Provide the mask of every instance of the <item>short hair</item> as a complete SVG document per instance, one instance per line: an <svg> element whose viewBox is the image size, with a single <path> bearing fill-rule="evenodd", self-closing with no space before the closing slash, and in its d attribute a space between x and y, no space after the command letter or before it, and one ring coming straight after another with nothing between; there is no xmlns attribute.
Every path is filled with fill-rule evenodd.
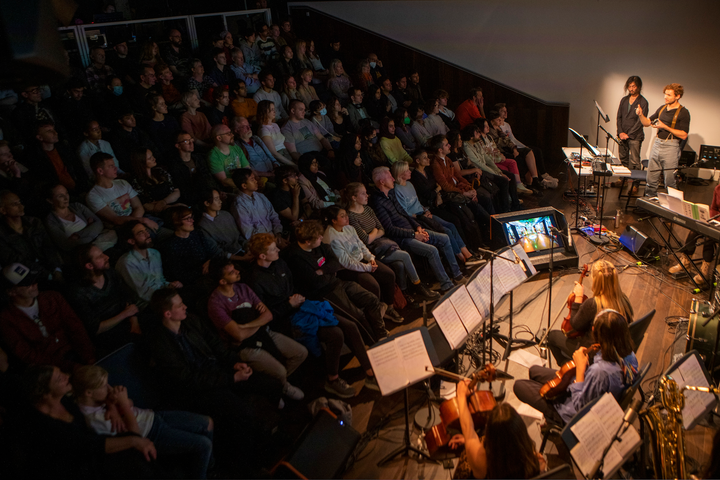
<svg viewBox="0 0 720 480"><path fill-rule="evenodd" d="M348 92L351 97L356 95L357 93L358 92L363 93L363 90L360 88L356 86L352 86L349 90L349 92Z"/></svg>
<svg viewBox="0 0 720 480"><path fill-rule="evenodd" d="M384 166L379 166L381 167L376 167L372 172L372 180L375 184L388 173L390 173L390 169L389 168Z"/></svg>
<svg viewBox="0 0 720 480"><path fill-rule="evenodd" d="M432 153L435 153L442 148L443 148L442 142L448 138L444 135L436 135L432 137L427 141L427 144L432 151Z"/></svg>
<svg viewBox="0 0 720 480"><path fill-rule="evenodd" d="M90 54L98 50L102 50L104 53L105 49L101 46L97 45L90 48Z"/></svg>
<svg viewBox="0 0 720 480"><path fill-rule="evenodd" d="M182 94L181 97L181 102L186 108L188 107L188 103L192 97L196 95L199 99L199 94L197 90L195 89L190 89Z"/></svg>
<svg viewBox="0 0 720 480"><path fill-rule="evenodd" d="M471 123L467 125L461 130L461 137L463 141L467 141L473 138L475 134L475 132L480 130L478 126L473 123Z"/></svg>
<svg viewBox="0 0 720 480"><path fill-rule="evenodd" d="M303 222L296 228L295 233L296 238L299 243L302 243L314 241L317 237L323 234L324 229L320 221L316 220L309 220L304 222Z"/></svg>
<svg viewBox="0 0 720 480"><path fill-rule="evenodd" d="M342 204L348 207L352 201L352 197L356 196L359 190L364 187L364 184L360 182L353 182L346 185L344 189L341 192L341 196Z"/></svg>
<svg viewBox="0 0 720 480"><path fill-rule="evenodd" d="M502 108L506 108L506 104L504 103L497 103L494 105L494 109L499 112Z"/></svg>
<svg viewBox="0 0 720 480"><path fill-rule="evenodd" d="M39 132L40 128L50 126L54 127L55 123L51 120L47 119L49 120L41 120L36 122L35 125L35 131L36 135Z"/></svg>
<svg viewBox="0 0 720 480"><path fill-rule="evenodd" d="M237 47L235 47L230 51L231 57L233 60L241 54L243 55L243 59L244 57L244 53L243 53L241 48Z"/></svg>
<svg viewBox="0 0 720 480"><path fill-rule="evenodd" d="M433 94L433 96L439 99L445 98L449 98L449 94L446 90L442 89L437 89Z"/></svg>
<svg viewBox="0 0 720 480"><path fill-rule="evenodd" d="M42 189L43 198L46 199L50 200L53 196L53 192L55 188L62 185L63 184L58 181L54 182L48 182L43 184L42 187L41 191Z"/></svg>
<svg viewBox="0 0 720 480"><path fill-rule="evenodd" d="M157 63L154 67L154 68L156 75L158 75L162 74L163 71L170 68L169 65L168 65L164 63Z"/></svg>
<svg viewBox="0 0 720 480"><path fill-rule="evenodd" d="M301 100L297 99L291 99L288 105L288 112L289 112L294 109L295 109L298 104L304 104Z"/></svg>
<svg viewBox="0 0 720 480"><path fill-rule="evenodd" d="M470 98L475 97L478 92L482 93L483 91L484 90L480 87L474 87L469 90Z"/></svg>
<svg viewBox="0 0 720 480"><path fill-rule="evenodd" d="M260 233L252 236L249 241L247 245L248 250L255 256L257 257L262 254L265 254L270 246L271 245L276 242L276 238L273 234L269 233Z"/></svg>
<svg viewBox="0 0 720 480"><path fill-rule="evenodd" d="M90 157L89 165L92 172L95 173L97 172L97 169L104 165L107 160L114 160L113 156L107 153L103 152L97 152Z"/></svg>
<svg viewBox="0 0 720 480"><path fill-rule="evenodd" d="M55 366L45 365L32 365L25 370L22 376L21 387L22 394L27 400L32 405L36 404L42 400L44 396L50 392L50 383L55 370Z"/></svg>
<svg viewBox="0 0 720 480"><path fill-rule="evenodd" d="M321 110L320 106L323 105L323 102L319 100L314 100L310 102L309 106L310 112L314 113Z"/></svg>
<svg viewBox="0 0 720 480"><path fill-rule="evenodd" d="M109 375L105 369L96 365L84 365L73 372L71 379L74 394L76 397L81 395L88 390L94 390L100 388Z"/></svg>
<svg viewBox="0 0 720 480"><path fill-rule="evenodd" d="M407 162L403 161L397 161L391 165L391 172L396 181L396 183L400 175L409 170L409 166Z"/></svg>
<svg viewBox="0 0 720 480"><path fill-rule="evenodd" d="M487 113L487 120L490 121L494 120L500 117L500 113L496 110L491 110L491 111Z"/></svg>
<svg viewBox="0 0 720 480"><path fill-rule="evenodd" d="M249 121L246 117L240 116L235 116L230 120L230 124L231 130L235 131L235 129L240 123L243 120Z"/></svg>
<svg viewBox="0 0 720 480"><path fill-rule="evenodd" d="M282 165L275 168L274 171L275 179L275 183L278 187L282 185L283 180L290 177L294 175L297 176L299 175L298 169L294 166L290 165Z"/></svg>
<svg viewBox="0 0 720 480"><path fill-rule="evenodd" d="M81 273L85 274L85 265L91 262L90 252L95 245L92 243L88 243L78 246L75 250L75 257L76 265Z"/></svg>
<svg viewBox="0 0 720 480"><path fill-rule="evenodd" d="M141 223L139 220L134 220L123 223L117 230L118 242L120 247L126 247L128 244L128 240L134 239L133 231L136 226Z"/></svg>
<svg viewBox="0 0 720 480"><path fill-rule="evenodd" d="M265 70L261 70L258 75L258 79L262 82L264 82L268 76L274 76L272 70L266 69Z"/></svg>
<svg viewBox="0 0 720 480"><path fill-rule="evenodd" d="M232 265L232 261L229 258L221 256L222 257L216 257L210 260L208 271L208 277L213 281L214 285L218 285L220 280L223 278L225 269L227 265Z"/></svg>
<svg viewBox="0 0 720 480"><path fill-rule="evenodd" d="M192 134L184 130L179 130L175 137L175 142L178 143L181 136L186 135L190 135L192 138Z"/></svg>
<svg viewBox="0 0 720 480"><path fill-rule="evenodd" d="M638 94L640 94L642 90L642 81L640 77L634 75L629 77L625 83L624 87L624 91L627 92L630 84L633 83L637 86L638 92Z"/></svg>
<svg viewBox="0 0 720 480"><path fill-rule="evenodd" d="M682 85L677 83L673 83L666 85L663 90L663 93L668 90L673 90L674 94L678 97L682 97L684 93L684 89Z"/></svg>
<svg viewBox="0 0 720 480"><path fill-rule="evenodd" d="M184 206L178 206L172 209L171 218L173 224L176 229L183 224L183 218L187 216L188 214L192 214L192 210L188 207Z"/></svg>
<svg viewBox="0 0 720 480"><path fill-rule="evenodd" d="M214 59L219 56L219 55L224 54L224 49L220 48L214 47L211 52L211 55L213 59Z"/></svg>
<svg viewBox="0 0 720 480"><path fill-rule="evenodd" d="M233 171L231 175L233 181L238 189L241 189L241 185L247 183L248 180L253 174L252 170L248 168L240 168Z"/></svg>
<svg viewBox="0 0 720 480"><path fill-rule="evenodd" d="M171 287L164 287L153 292L150 302L150 306L153 312L159 315L163 315L167 311L171 310L173 305L172 302L173 298L179 294L175 288Z"/></svg>
<svg viewBox="0 0 720 480"><path fill-rule="evenodd" d="M220 135L220 130L228 126L221 123L212 127L211 131L210 136L213 141L216 141L218 136Z"/></svg>
<svg viewBox="0 0 720 480"><path fill-rule="evenodd" d="M163 95L160 93L151 93L146 96L146 100L148 104L152 107L156 107L158 104L160 99L164 99Z"/></svg>

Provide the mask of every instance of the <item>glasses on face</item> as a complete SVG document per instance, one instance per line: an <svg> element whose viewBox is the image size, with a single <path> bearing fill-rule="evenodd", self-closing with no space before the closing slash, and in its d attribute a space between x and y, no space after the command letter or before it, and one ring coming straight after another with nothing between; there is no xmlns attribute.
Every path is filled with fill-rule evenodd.
<svg viewBox="0 0 720 480"><path fill-rule="evenodd" d="M193 222L194 220L192 216L193 215L189 215L182 218L183 223L184 222Z"/></svg>
<svg viewBox="0 0 720 480"><path fill-rule="evenodd" d="M181 144L190 145L188 144L192 144L196 141L193 139L187 139L179 142Z"/></svg>
<svg viewBox="0 0 720 480"><path fill-rule="evenodd" d="M233 135L232 132L225 132L218 135L222 136L231 135L231 136Z"/></svg>

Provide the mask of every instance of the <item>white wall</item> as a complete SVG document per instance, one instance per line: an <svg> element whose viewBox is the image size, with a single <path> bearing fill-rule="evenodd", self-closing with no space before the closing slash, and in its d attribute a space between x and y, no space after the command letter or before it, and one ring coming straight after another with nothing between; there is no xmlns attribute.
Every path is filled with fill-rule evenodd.
<svg viewBox="0 0 720 480"><path fill-rule="evenodd" d="M597 115L593 100L597 100L610 117L610 123L604 125L611 133L615 133L615 117L626 79L631 75L639 75L644 82L643 93L653 111L663 104L662 86L674 82L682 84L686 92L681 102L691 113L690 146L698 152L700 144L720 145L720 2L716 0L687 0L683 2L660 0L448 0L444 1L389 1L301 2L345 20L452 62L491 79L544 100L568 102L570 106L570 126L595 141ZM642 151L645 157L655 132L648 127Z"/></svg>

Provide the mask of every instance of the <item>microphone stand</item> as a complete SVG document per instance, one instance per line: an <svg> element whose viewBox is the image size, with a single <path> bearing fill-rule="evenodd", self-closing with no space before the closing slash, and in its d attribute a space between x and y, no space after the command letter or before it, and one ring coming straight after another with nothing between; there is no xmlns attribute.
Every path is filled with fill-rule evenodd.
<svg viewBox="0 0 720 480"><path fill-rule="evenodd" d="M600 209L599 228L597 236L588 237L589 241L597 246L601 246L609 243L609 238L603 236L602 228L604 208L605 193L605 176L600 176L598 195L596 203L596 212L598 202L600 202ZM611 136L611 134L601 126L598 123L598 127L603 129L607 133L606 146L606 156L607 154L607 145ZM600 194L602 194L602 200L600 200Z"/></svg>
<svg viewBox="0 0 720 480"><path fill-rule="evenodd" d="M628 408L626 414L626 418L619 427L611 441L605 448L600 459L594 465L588 478L591 479L603 479L604 475L602 470L606 456L612 446L616 442L623 442L621 437L637 417L638 412L635 410L639 410L642 405L642 400L635 400Z"/></svg>

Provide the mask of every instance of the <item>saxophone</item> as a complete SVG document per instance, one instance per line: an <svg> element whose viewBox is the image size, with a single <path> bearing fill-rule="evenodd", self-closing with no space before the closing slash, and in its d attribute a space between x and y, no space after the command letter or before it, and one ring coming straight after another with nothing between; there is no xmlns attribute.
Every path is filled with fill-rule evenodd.
<svg viewBox="0 0 720 480"><path fill-rule="evenodd" d="M659 389L660 403L649 408L640 415L641 419L649 434L653 462L654 478L671 479L686 478L685 450L682 413L684 398L683 394L672 377L666 375L659 379Z"/></svg>

